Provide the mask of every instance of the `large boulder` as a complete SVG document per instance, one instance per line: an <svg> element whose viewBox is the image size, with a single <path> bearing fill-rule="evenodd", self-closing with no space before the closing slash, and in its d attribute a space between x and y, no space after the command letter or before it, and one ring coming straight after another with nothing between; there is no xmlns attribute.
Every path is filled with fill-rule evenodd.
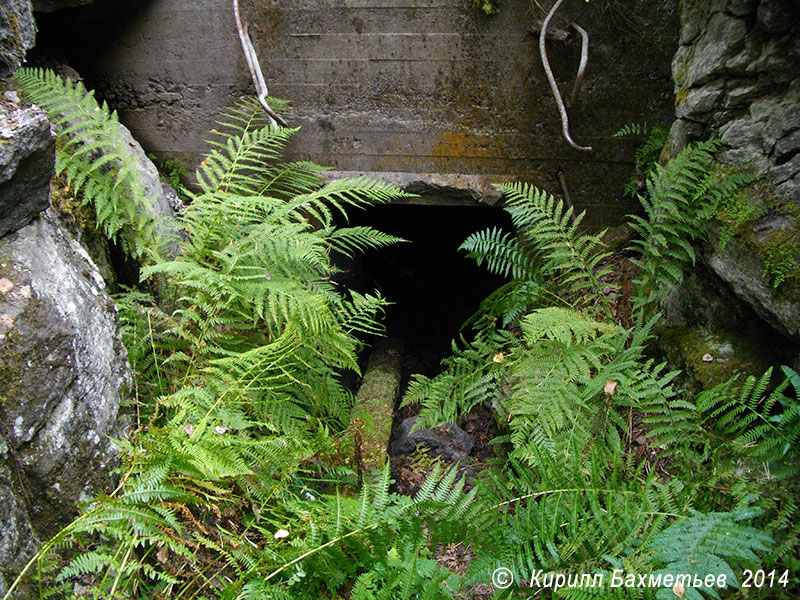
<svg viewBox="0 0 800 600"><path fill-rule="evenodd" d="M169 185L162 182L157 168L147 155L141 145L133 136L128 128L120 123L119 127L122 140L126 145L128 153L134 157L138 164L142 185L146 196L152 200L149 209L149 216L156 221L156 232L162 243L162 251L169 257L176 257L180 250L180 226L175 218L176 212L183 211L183 205L175 192Z"/></svg>
<svg viewBox="0 0 800 600"><path fill-rule="evenodd" d="M4 524L0 537L0 562L5 568L2 578L19 570L30 555L34 538L48 538L75 515L76 505L111 485L110 472L118 455L110 438L124 436L125 423L120 414L120 405L131 382L126 352L121 342L116 305L104 290L104 282L83 248L68 235L55 214L48 210L27 226L0 239L0 422L4 423L0 442L0 519Z"/></svg>
<svg viewBox="0 0 800 600"><path fill-rule="evenodd" d="M680 46L672 62L676 112L668 153L675 154L694 139L720 138L724 144L719 155L721 162L764 177L746 189L736 203L743 216L748 209L751 217L720 217L730 222L719 231L713 231L699 258L708 275L707 297L731 295L752 309L752 317L764 323L763 337L779 337L796 347L800 341L800 297L797 292L800 281L800 171L800 82L795 75L800 67L800 5L794 0L716 0L708 2L682 2ZM701 301L693 310L708 313L708 303ZM684 285L682 293L689 299L691 290Z"/></svg>
<svg viewBox="0 0 800 600"><path fill-rule="evenodd" d="M46 116L42 111L31 107L21 108L5 97L14 99L15 93L7 94L0 101L0 237L26 225L49 206L49 182L54 173L54 156L55 140Z"/></svg>
<svg viewBox="0 0 800 600"><path fill-rule="evenodd" d="M36 26L33 18L30 0L4 0L0 6L0 79L7 77L17 69L25 58L26 51L34 45L36 34Z"/></svg>

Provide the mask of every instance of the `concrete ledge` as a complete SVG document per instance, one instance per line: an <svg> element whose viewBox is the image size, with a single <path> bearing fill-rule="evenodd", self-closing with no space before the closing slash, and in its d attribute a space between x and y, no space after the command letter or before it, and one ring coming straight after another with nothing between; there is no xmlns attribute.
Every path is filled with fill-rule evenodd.
<svg viewBox="0 0 800 600"><path fill-rule="evenodd" d="M482 204L493 206L499 203L503 196L502 191L492 184L511 181L510 175L494 174L485 175L473 174L442 173L385 172L379 171L348 171L335 170L326 172L325 177L330 180L365 176L395 185L410 193L418 194L419 198L411 198L395 201L396 204L445 205L471 205Z"/></svg>

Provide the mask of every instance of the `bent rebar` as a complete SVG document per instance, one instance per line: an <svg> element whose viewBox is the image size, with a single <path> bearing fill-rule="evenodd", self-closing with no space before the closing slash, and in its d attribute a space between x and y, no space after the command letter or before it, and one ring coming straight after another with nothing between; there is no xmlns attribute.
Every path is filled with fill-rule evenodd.
<svg viewBox="0 0 800 600"><path fill-rule="evenodd" d="M581 151L593 151L591 146L581 146L575 143L572 139L569 130L569 124L567 111L555 80L546 53L546 35L548 26L550 21L564 0L557 0L547 15L540 30L539 41L539 47L541 60L561 117L563 135L568 144L574 148ZM584 39L584 47L586 59L588 60L588 34ZM582 52L581 65L585 70L584 52ZM579 77L582 81L582 71L579 66ZM576 80L576 86L579 87L579 81ZM577 93L574 89L573 94Z"/></svg>
<svg viewBox="0 0 800 600"><path fill-rule="evenodd" d="M233 0L234 15L238 33L247 65L256 89L257 99L267 114L271 124L276 129L279 124L284 127L288 127L288 123L269 106L266 100L268 94L266 82L254 47L247 31L246 25L243 25L240 16L238 0Z"/></svg>
<svg viewBox="0 0 800 600"><path fill-rule="evenodd" d="M577 24L573 22L570 24L580 35L582 40L581 55L580 62L574 85L570 99L570 105L574 105L583 79L588 59L589 38L587 32Z"/></svg>

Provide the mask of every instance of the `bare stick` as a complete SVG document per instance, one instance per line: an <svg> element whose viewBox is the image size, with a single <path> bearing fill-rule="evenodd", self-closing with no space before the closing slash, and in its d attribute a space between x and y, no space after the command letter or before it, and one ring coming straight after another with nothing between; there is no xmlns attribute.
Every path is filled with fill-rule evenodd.
<svg viewBox="0 0 800 600"><path fill-rule="evenodd" d="M574 207L571 200L567 186L564 171L559 168L557 175L558 180L562 191L562 195L565 202L568 208L573 209L570 215L570 219L573 223L575 219L575 214Z"/></svg>
<svg viewBox="0 0 800 600"><path fill-rule="evenodd" d="M583 79L588 59L589 40L588 33L576 23L573 22L569 25L581 35L582 42L580 62L574 85L570 99L570 105L574 105Z"/></svg>
<svg viewBox="0 0 800 600"><path fill-rule="evenodd" d="M592 151L592 146L583 147L576 144L572 139L569 132L569 125L567 111L550 67L546 52L546 34L549 23L553 16L560 6L563 0L557 0L544 20L539 37L539 47L541 60L561 117L562 125L562 132L565 139L573 148L582 151Z"/></svg>
<svg viewBox="0 0 800 600"><path fill-rule="evenodd" d="M563 197L567 206L571 208L573 207L567 186L565 178L565 174L563 170L559 169L557 176L562 192Z"/></svg>
<svg viewBox="0 0 800 600"><path fill-rule="evenodd" d="M288 126L287 122L270 107L266 100L268 93L266 82L255 50L246 28L242 23L240 16L238 0L233 0L234 13L236 25L246 62L256 89L257 99L267 114L271 124L276 129L279 124L285 127Z"/></svg>

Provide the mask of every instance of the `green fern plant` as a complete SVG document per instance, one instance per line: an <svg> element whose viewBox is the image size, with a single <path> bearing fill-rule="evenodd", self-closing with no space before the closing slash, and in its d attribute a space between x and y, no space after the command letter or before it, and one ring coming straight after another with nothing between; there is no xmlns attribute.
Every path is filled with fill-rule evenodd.
<svg viewBox="0 0 800 600"><path fill-rule="evenodd" d="M632 245L639 274L634 287L635 326L627 330L614 323L605 293L609 259L597 237L580 233L580 220L554 198L522 183L503 187L516 230L515 236L496 229L472 234L462 246L476 261L512 280L487 299L470 322L477 332L473 340L456 344L437 377L414 377L403 402L421 404L419 427L457 419L480 403L489 402L506 428L499 440L509 448L504 470L479 483L478 498L483 508L474 524L483 534L467 582L487 581L497 566L512 568L518 592L527 592L525 581L535 570L610 574L612 568L648 574L681 568L692 574L725 573L735 587L734 572L757 561L786 565L795 560L798 532L791 520L796 508L787 476L795 459L797 413L783 385L764 400L769 373L759 382L731 383L690 400L671 388L676 375L648 356L652 330L658 322L657 303L667 289L681 280L683 269L695 259L692 242L703 237L703 212L724 201L748 179L714 167L713 156L717 141L691 146L666 166L653 166L641 199L645 215L632 217L638 238ZM605 597L668 597L673 589L604 589ZM636 418L645 424L651 456L642 458L633 439ZM784 483L767 493L761 464ZM558 594L573 598L593 597L594 590L561 590ZM660 478L653 468L663 459L671 460L668 479ZM715 596L715 589L692 589L691 597Z"/></svg>
<svg viewBox="0 0 800 600"><path fill-rule="evenodd" d="M46 111L57 133L56 174L65 176L73 194L81 196L83 203L93 208L97 225L108 238L119 242L127 254L139 260L155 260L173 240L161 239L156 235L156 222L149 216L148 207L152 202L143 189L137 160L129 151L121 135L116 112L110 112L106 104L99 105L95 99L93 91L87 91L81 82L74 83L68 78L62 78L51 70L23 68L15 76L26 96Z"/></svg>
<svg viewBox="0 0 800 600"><path fill-rule="evenodd" d="M468 237L460 247L481 265L485 262L491 272L523 281L550 282L548 289L551 298L558 297L563 303L581 305L610 315L610 304L600 280L609 273L608 265L603 263L610 255L602 250L601 233L593 235L578 232L585 212L575 215L572 207L567 208L562 201L528 184L513 183L500 186L504 193L506 210L510 215L518 237L514 237L497 229L477 233Z"/></svg>
<svg viewBox="0 0 800 600"><path fill-rule="evenodd" d="M213 151L197 172L201 188L182 218L185 234L180 254L170 261L157 257L143 271L143 277L161 276L166 283L160 304L141 291L129 290L120 297L124 337L137 370L135 402L139 428L132 439L118 441L122 456L119 485L111 495L97 497L84 513L43 548L35 560L42 597L263 597L317 597L358 584L361 595L445 597L450 574L437 568L430 558L430 545L451 540L462 528L473 498L454 477L437 471L414 501L388 495L388 471L356 501L326 488L336 466L320 464L315 457L346 433L353 396L339 381L342 369L358 370L359 333L381 333L380 316L386 301L378 295L343 293L333 280L338 272L330 260L331 249L350 254L400 241L366 227L335 228L334 215L406 195L395 187L362 179L321 184L315 164L280 162L280 155L291 133L262 124L256 102L241 102L224 116ZM76 183L105 174L87 156L72 164ZM63 83L70 107L86 92ZM76 123L86 116L73 114L75 132L101 127ZM116 121L107 115L96 120L110 126ZM351 564L340 559L346 555L360 557ZM62 102L53 90L52 104Z"/></svg>
<svg viewBox="0 0 800 600"><path fill-rule="evenodd" d="M747 175L734 175L714 167L714 153L719 146L719 141L712 140L687 146L682 152L665 166L656 165L647 182L647 194L639 197L645 215L631 215L631 225L638 237L630 246L640 257L633 262L641 271L634 283L633 310L639 322L650 317L664 294L682 281L684 269L695 261L696 255L693 243L704 238L703 215L709 206L716 206L722 199L735 193L738 188L751 178Z"/></svg>
<svg viewBox="0 0 800 600"><path fill-rule="evenodd" d="M665 124L659 123L651 126L646 123L632 123L623 127L613 134L613 137L634 136L640 136L645 138L644 142L637 150L635 154L635 165L634 170L624 190L625 194L634 197L645 188L645 184L659 160L663 148L669 137L670 130Z"/></svg>

